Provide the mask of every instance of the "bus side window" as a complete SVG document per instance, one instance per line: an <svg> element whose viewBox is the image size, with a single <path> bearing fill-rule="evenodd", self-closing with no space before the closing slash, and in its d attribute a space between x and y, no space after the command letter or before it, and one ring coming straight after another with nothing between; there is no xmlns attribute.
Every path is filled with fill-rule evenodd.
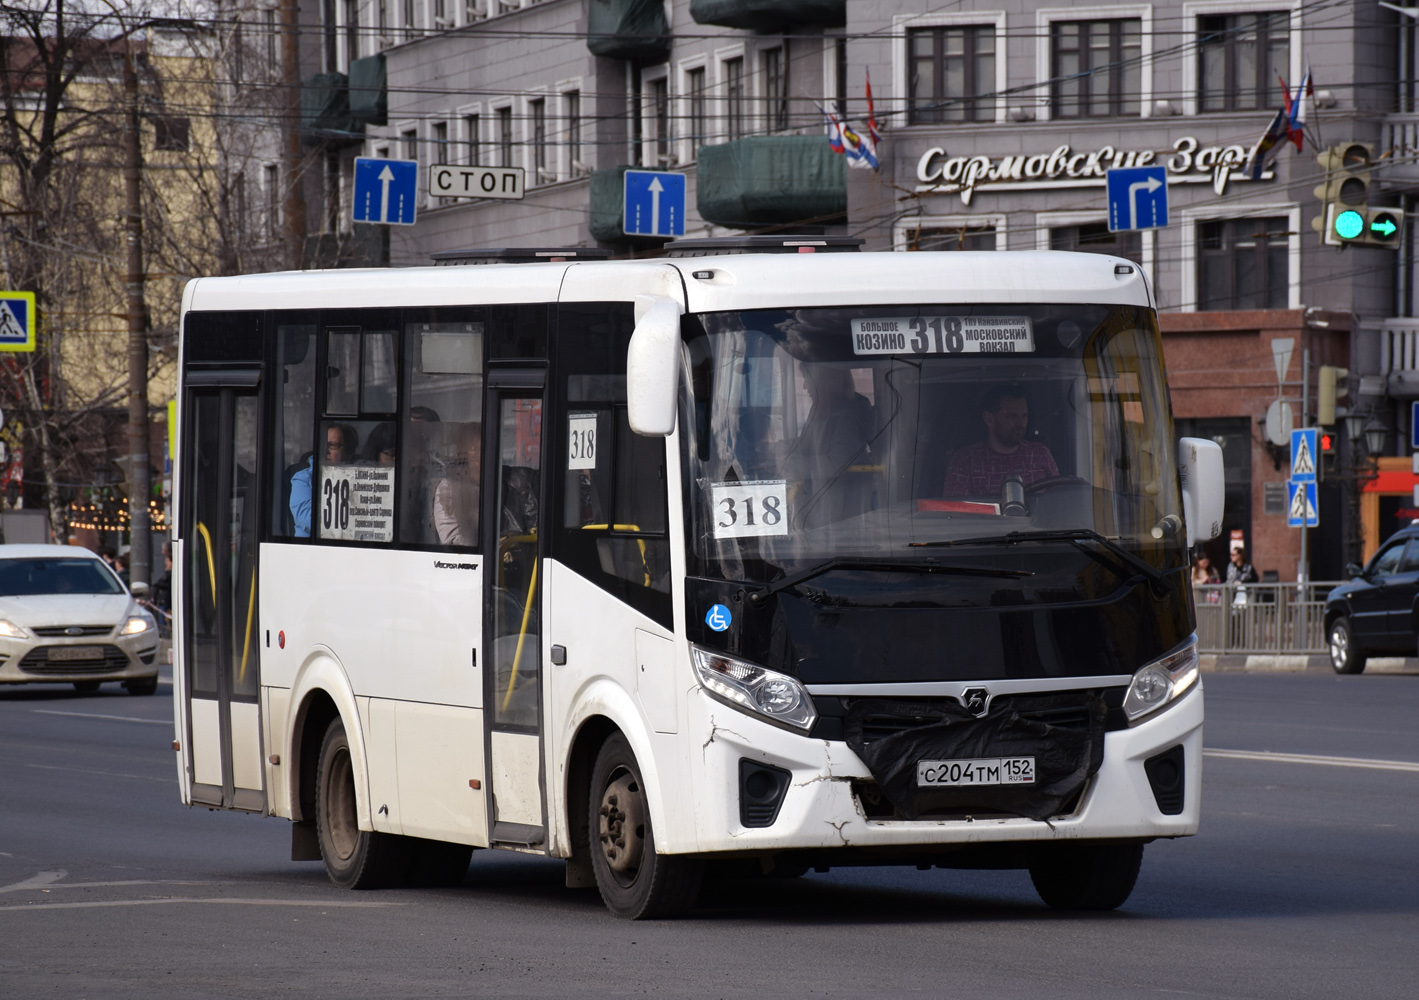
<svg viewBox="0 0 1419 1000"><path fill-rule="evenodd" d="M274 439L277 446L273 458L272 535L283 538L309 538L311 533L311 479L313 471L316 359L314 325L276 325L276 360L281 374L276 383L280 397L275 413Z"/></svg>
<svg viewBox="0 0 1419 1000"><path fill-rule="evenodd" d="M400 457L401 543L476 549L478 544L481 483L484 323L479 321L412 322L404 325L409 359L403 418L404 448Z"/></svg>

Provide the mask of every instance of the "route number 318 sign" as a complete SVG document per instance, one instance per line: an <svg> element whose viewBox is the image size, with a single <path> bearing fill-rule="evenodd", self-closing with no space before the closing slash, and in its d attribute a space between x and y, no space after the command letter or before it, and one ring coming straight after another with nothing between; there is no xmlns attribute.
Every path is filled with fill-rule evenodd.
<svg viewBox="0 0 1419 1000"><path fill-rule="evenodd" d="M788 511L785 480L711 484L714 526L715 539L760 536L786 536L788 532Z"/></svg>

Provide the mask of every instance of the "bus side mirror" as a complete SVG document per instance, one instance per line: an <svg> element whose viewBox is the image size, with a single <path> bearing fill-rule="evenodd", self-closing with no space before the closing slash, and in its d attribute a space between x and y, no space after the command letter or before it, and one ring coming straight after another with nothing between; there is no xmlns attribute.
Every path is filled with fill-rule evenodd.
<svg viewBox="0 0 1419 1000"><path fill-rule="evenodd" d="M1178 444L1177 458L1188 546L1214 538L1221 532L1225 490L1225 477L1222 450L1216 442L1199 438L1181 438Z"/></svg>
<svg viewBox="0 0 1419 1000"><path fill-rule="evenodd" d="M638 296L635 309L636 325L630 341L627 358L628 419L631 429L642 436L666 437L674 430L679 379L682 307L669 298Z"/></svg>

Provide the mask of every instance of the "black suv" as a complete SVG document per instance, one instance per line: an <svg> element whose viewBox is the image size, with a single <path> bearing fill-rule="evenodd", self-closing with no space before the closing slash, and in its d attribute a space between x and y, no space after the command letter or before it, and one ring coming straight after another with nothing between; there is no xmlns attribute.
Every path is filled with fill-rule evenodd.
<svg viewBox="0 0 1419 1000"><path fill-rule="evenodd" d="M1353 579L1333 590L1327 598L1324 617L1331 663L1336 673L1355 674L1362 672L1369 654L1416 656L1416 628L1419 624L1419 525L1410 525L1386 540L1363 569L1354 563L1347 566L1347 572Z"/></svg>

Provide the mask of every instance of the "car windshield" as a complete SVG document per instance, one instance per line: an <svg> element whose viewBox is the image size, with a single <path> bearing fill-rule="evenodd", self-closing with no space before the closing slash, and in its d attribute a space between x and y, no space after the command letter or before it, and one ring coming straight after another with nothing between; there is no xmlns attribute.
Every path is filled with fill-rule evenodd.
<svg viewBox="0 0 1419 1000"><path fill-rule="evenodd" d="M38 595L87 594L121 594L124 590L116 577L96 560L79 558L26 558L22 559L0 559L0 597Z"/></svg>
<svg viewBox="0 0 1419 1000"><path fill-rule="evenodd" d="M685 444L692 491L691 542L705 572L730 578L772 580L832 558L927 559L978 537L986 549L1007 533L1094 532L1163 570L1181 562L1183 545L1172 427L1155 316L1142 307L941 305L929 306L744 311L690 316L686 333L693 381Z"/></svg>

